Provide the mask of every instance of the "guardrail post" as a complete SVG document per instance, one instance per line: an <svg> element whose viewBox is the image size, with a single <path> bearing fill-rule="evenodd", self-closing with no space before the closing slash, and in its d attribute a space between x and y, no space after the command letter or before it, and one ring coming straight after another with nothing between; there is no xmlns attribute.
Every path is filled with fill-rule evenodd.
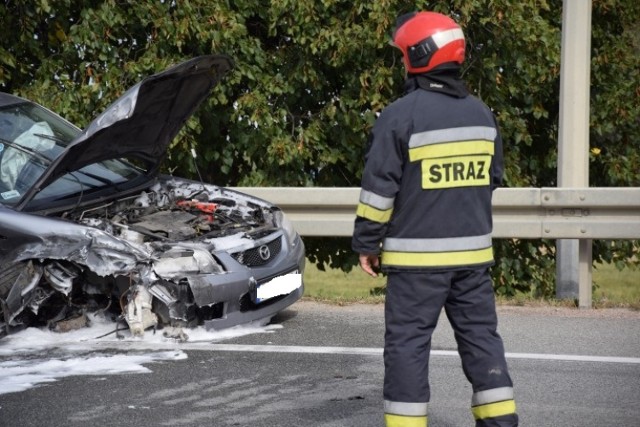
<svg viewBox="0 0 640 427"><path fill-rule="evenodd" d="M563 0L561 62L558 179L558 187L588 187L589 135L589 111L591 24L591 1ZM579 307L584 308L592 308L592 279L591 275L592 253L592 242L589 238L580 240L558 240L556 260L557 265L556 278L556 298L574 297L577 290L579 295Z"/></svg>

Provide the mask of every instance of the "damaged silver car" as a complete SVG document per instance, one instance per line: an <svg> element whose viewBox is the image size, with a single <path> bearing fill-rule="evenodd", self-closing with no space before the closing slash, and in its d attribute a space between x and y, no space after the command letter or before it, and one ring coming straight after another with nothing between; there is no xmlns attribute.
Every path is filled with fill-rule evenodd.
<svg viewBox="0 0 640 427"><path fill-rule="evenodd" d="M182 328L203 325L208 329L220 329L244 323L267 320L303 296L304 244L280 209L266 201L213 185L158 173L171 141L220 79L233 67L227 56L212 55L195 58L147 78L129 90L83 131L41 106L24 99L0 92L0 336L23 326L47 326L61 330L85 321L88 312L103 312L126 322L133 335L142 335L148 328L166 326L182 335Z"/></svg>

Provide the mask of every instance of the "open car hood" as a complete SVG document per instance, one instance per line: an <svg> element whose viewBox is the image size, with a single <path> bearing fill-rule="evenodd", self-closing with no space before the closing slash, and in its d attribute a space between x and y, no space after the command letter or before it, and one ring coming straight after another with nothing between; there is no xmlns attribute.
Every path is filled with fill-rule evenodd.
<svg viewBox="0 0 640 427"><path fill-rule="evenodd" d="M191 59L159 73L146 78L131 88L121 97L112 104L69 144L64 152L57 157L23 197L20 203L22 207L31 200L38 191L68 172L72 172L94 163L116 158L140 159L150 173L156 172L165 156L170 143L202 101L206 99L215 85L233 66L232 60L224 55L208 55Z"/></svg>

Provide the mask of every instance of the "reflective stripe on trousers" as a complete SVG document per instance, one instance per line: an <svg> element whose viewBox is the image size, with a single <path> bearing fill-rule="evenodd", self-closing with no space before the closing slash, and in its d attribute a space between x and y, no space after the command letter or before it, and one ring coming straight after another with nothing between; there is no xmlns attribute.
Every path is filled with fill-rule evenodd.
<svg viewBox="0 0 640 427"><path fill-rule="evenodd" d="M427 427L427 403L425 402L420 403L406 402L396 402L385 400L384 403L384 414L386 427Z"/></svg>
<svg viewBox="0 0 640 427"><path fill-rule="evenodd" d="M507 369L502 340L497 332L497 320L492 284L488 268L438 273L414 272L389 272L385 305L385 341L384 360L385 364L384 399L390 402L430 402L428 371L431 338L443 306L454 331L465 375L476 392L473 399L473 413L478 427L515 427L518 423L512 393L512 382ZM409 414L395 414L405 416Z"/></svg>
<svg viewBox="0 0 640 427"><path fill-rule="evenodd" d="M517 425L516 406L512 387L499 387L492 389L480 391L473 394L471 411L476 421L476 425L480 427L496 425L508 425L513 426ZM496 421L502 418L506 420L504 421L511 424L496 424Z"/></svg>

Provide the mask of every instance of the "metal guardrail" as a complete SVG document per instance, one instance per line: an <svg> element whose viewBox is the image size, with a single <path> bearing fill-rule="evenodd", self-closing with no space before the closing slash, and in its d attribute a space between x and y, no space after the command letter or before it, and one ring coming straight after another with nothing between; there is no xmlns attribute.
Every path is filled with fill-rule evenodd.
<svg viewBox="0 0 640 427"><path fill-rule="evenodd" d="M592 308L591 251L590 239L640 239L640 187L625 188L500 188L494 192L492 201L494 223L493 238L539 239L578 239L581 252L579 256L578 292L580 308ZM301 236L352 236L356 208L361 188L328 188L310 187L300 188L238 187L233 189L273 202L282 208Z"/></svg>
<svg viewBox="0 0 640 427"><path fill-rule="evenodd" d="M511 238L534 239L540 238L565 239L640 239L640 187L624 188L499 188L493 194L494 238ZM233 189L267 200L280 206L302 236L348 236L352 235L356 209L360 192L360 188L294 187L237 187Z"/></svg>

